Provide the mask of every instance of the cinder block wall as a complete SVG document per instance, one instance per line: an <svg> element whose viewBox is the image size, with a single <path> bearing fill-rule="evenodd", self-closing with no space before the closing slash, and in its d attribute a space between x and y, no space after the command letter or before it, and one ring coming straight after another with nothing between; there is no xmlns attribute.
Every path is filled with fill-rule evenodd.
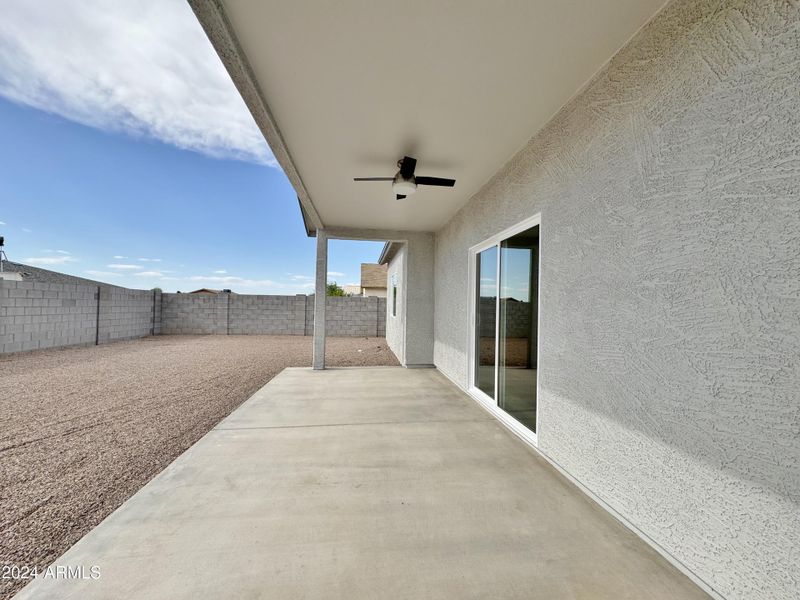
<svg viewBox="0 0 800 600"><path fill-rule="evenodd" d="M0 279L0 351L6 353L77 344L95 344L96 328L96 298L97 288L88 286L9 281Z"/></svg>
<svg viewBox="0 0 800 600"><path fill-rule="evenodd" d="M160 335L162 332L163 316L163 309L162 292L158 291L154 291L153 317L153 335Z"/></svg>
<svg viewBox="0 0 800 600"><path fill-rule="evenodd" d="M158 292L102 286L0 280L0 354L32 350L109 342L151 335L160 316L154 313L154 307L160 312L160 298L153 304Z"/></svg>
<svg viewBox="0 0 800 600"><path fill-rule="evenodd" d="M139 290L111 287L105 287L100 290L99 327L98 339L99 343L124 340L155 334L156 315L154 308L161 305L160 292L149 290Z"/></svg>
<svg viewBox="0 0 800 600"><path fill-rule="evenodd" d="M385 299L374 297L328 297L327 301L326 314L326 334L330 336L376 336L380 327L381 315L385 324Z"/></svg>
<svg viewBox="0 0 800 600"><path fill-rule="evenodd" d="M161 327L161 334L228 334L228 294L189 294L163 293L161 297L162 318Z"/></svg>
<svg viewBox="0 0 800 600"><path fill-rule="evenodd" d="M501 299L503 325L506 337L515 338L525 338L531 336L531 310L529 302L510 301L505 299ZM482 297L479 304L480 320L480 336L493 338L495 334L496 307L495 298Z"/></svg>
<svg viewBox="0 0 800 600"><path fill-rule="evenodd" d="M305 322L304 335L309 336L313 335L314 327L314 315L315 297L307 296L307 299L305 307Z"/></svg>
<svg viewBox="0 0 800 600"><path fill-rule="evenodd" d="M230 304L229 325L228 333L233 334L262 334L285 335L303 335L305 330L305 314L306 296L248 295L233 294L228 296Z"/></svg>
<svg viewBox="0 0 800 600"><path fill-rule="evenodd" d="M211 295L162 293L158 291L129 289L121 287L23 282L0 280L0 354L56 347L105 343L161 334L222 334L313 335L314 296L291 296L220 294ZM332 297L328 299L327 334L333 336L385 336L386 299L371 297Z"/></svg>
<svg viewBox="0 0 800 600"><path fill-rule="evenodd" d="M291 296L223 294L212 295L176 294L162 294L161 299L161 334L228 334L251 335L256 334L279 335L314 335L314 297L302 295ZM328 305L326 334L333 336L385 336L386 299L373 297L328 297Z"/></svg>

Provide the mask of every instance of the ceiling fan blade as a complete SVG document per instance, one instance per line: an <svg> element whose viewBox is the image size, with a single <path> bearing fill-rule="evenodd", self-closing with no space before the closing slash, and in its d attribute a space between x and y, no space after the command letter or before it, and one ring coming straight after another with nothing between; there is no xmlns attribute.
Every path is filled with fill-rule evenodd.
<svg viewBox="0 0 800 600"><path fill-rule="evenodd" d="M397 194L396 197L397 200L405 199L408 196L404 195Z"/></svg>
<svg viewBox="0 0 800 600"><path fill-rule="evenodd" d="M361 178L354 178L354 181L393 181L394 177L363 177Z"/></svg>
<svg viewBox="0 0 800 600"><path fill-rule="evenodd" d="M436 177L417 176L415 179L417 185L440 186L449 187L453 187L455 184L455 180L453 179L440 178Z"/></svg>
<svg viewBox="0 0 800 600"><path fill-rule="evenodd" d="M401 160L400 171L401 175L406 179L410 179L414 174L415 169L417 161L416 159L411 157L406 156Z"/></svg>

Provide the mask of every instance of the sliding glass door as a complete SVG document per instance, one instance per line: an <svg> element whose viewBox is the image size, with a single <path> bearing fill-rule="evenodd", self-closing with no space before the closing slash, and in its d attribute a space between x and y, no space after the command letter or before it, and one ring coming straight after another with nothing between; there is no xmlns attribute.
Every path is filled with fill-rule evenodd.
<svg viewBox="0 0 800 600"><path fill-rule="evenodd" d="M502 241L500 245L500 295L499 306L500 320L498 344L498 375L499 381L498 406L530 429L536 431L537 326L538 300L538 225Z"/></svg>
<svg viewBox="0 0 800 600"><path fill-rule="evenodd" d="M497 364L496 363L497 350L496 346L497 318L496 293L498 282L498 249L495 245L477 254L476 275L477 289L476 336L477 346L475 350L476 357L475 386L490 397L495 398Z"/></svg>
<svg viewBox="0 0 800 600"><path fill-rule="evenodd" d="M536 433L538 325L539 224L494 240L485 248L475 253L475 312L474 385L500 409L532 432Z"/></svg>

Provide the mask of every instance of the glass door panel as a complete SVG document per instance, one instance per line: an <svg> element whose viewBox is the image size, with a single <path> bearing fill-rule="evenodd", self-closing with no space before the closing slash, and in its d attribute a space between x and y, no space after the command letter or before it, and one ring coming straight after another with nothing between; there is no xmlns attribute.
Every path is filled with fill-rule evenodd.
<svg viewBox="0 0 800 600"><path fill-rule="evenodd" d="M539 245L539 229L537 225L502 241L500 245L500 279L498 345L498 406L532 431L536 431L537 334Z"/></svg>
<svg viewBox="0 0 800 600"><path fill-rule="evenodd" d="M475 386L492 398L496 398L495 393L496 369L496 314L498 251L497 246L493 246L476 255L476 280L477 286L475 336L476 343L475 354Z"/></svg>

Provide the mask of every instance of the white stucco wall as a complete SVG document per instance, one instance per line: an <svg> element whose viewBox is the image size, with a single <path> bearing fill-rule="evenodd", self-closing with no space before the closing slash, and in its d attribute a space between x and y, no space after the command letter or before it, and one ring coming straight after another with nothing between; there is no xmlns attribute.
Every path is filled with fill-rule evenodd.
<svg viewBox="0 0 800 600"><path fill-rule="evenodd" d="M406 257L407 262L406 271L407 284L404 294L406 317L405 343L406 347L406 366L433 366L434 330L434 234L415 234L408 242Z"/></svg>
<svg viewBox="0 0 800 600"><path fill-rule="evenodd" d="M401 363L405 365L405 345L404 338L406 321L405 314L405 267L407 246L404 245L395 255L389 263L387 273L387 293L386 340L389 347ZM393 316L392 311L392 283L393 277L397 283L397 314Z"/></svg>
<svg viewBox="0 0 800 600"><path fill-rule="evenodd" d="M402 291L403 318L399 323L391 324L387 322L387 340L403 366L416 367L433 367L434 323L434 234L430 232L420 232L389 230L376 230L342 227L332 227L325 230L330 239L376 240L397 242L403 246ZM389 328L397 325L402 326L402 339L395 332L389 333ZM402 343L402 350L398 350L397 343Z"/></svg>
<svg viewBox="0 0 800 600"><path fill-rule="evenodd" d="M800 8L796 2L771 0L745 2L680 0L668 6L435 236L435 365L453 380L466 387L468 326L467 248L537 212L542 214L541 238L539 446L543 452L726 598L768 600L797 598L800 590L800 79Z"/></svg>
<svg viewBox="0 0 800 600"><path fill-rule="evenodd" d="M384 288L366 287L362 289L363 295L368 297L372 297L387 298L387 290Z"/></svg>

